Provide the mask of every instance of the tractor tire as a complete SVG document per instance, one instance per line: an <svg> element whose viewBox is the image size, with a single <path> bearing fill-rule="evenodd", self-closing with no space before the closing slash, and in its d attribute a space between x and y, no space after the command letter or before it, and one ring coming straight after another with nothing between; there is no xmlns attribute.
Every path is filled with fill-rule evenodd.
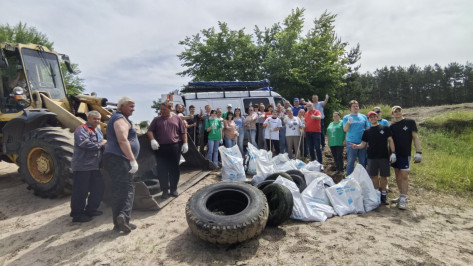
<svg viewBox="0 0 473 266"><path fill-rule="evenodd" d="M291 191L284 186L280 184L270 184L263 189L263 193L264 193L267 199L269 207L269 215L267 225L270 226L277 226L281 224L288 219L292 213L293 207L294 206L293 197Z"/></svg>
<svg viewBox="0 0 473 266"><path fill-rule="evenodd" d="M282 172L277 172L279 173L274 173L266 177L265 180L276 180L278 176L281 176L291 181L293 181L293 180L289 174Z"/></svg>
<svg viewBox="0 0 473 266"><path fill-rule="evenodd" d="M294 182L296 184L302 194L303 191L307 186L306 182L304 178L296 174L290 174L290 175Z"/></svg>
<svg viewBox="0 0 473 266"><path fill-rule="evenodd" d="M56 127L45 127L30 131L23 139L18 157L19 171L27 184L29 189L33 189L35 195L46 198L53 198L68 193L72 190L73 177L71 165L74 141L73 135L69 130Z"/></svg>
<svg viewBox="0 0 473 266"><path fill-rule="evenodd" d="M190 230L197 236L203 240L213 243L224 244L232 244L248 240L258 235L262 232L266 225L269 213L268 205L265 197L263 193L255 187L244 183L234 183L226 182L207 186L194 193L187 203L186 208L186 217Z"/></svg>

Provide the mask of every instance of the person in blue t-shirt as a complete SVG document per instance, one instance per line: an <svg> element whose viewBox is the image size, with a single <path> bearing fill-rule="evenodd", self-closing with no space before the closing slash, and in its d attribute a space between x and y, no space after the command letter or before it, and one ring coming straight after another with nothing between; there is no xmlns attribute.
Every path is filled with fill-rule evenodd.
<svg viewBox="0 0 473 266"><path fill-rule="evenodd" d="M390 125L389 121L386 121L388 120L382 118L382 111L380 107L377 106L373 108L373 110L377 115L378 120L378 124L389 127Z"/></svg>
<svg viewBox="0 0 473 266"><path fill-rule="evenodd" d="M293 100L294 105L292 109L293 113L294 114L298 114L300 109L304 110L304 106L301 106L299 100L299 98L294 98L294 102Z"/></svg>
<svg viewBox="0 0 473 266"><path fill-rule="evenodd" d="M360 144L362 141L363 132L371 126L367 118L364 114L359 114L359 103L355 100L349 101L350 114L344 116L343 121L343 128L346 133L347 164L346 171L346 176L350 175L354 169L354 164L357 157L358 157L358 162L364 167L366 167L367 161L367 153L366 148L360 149L353 149L351 145L354 144Z"/></svg>

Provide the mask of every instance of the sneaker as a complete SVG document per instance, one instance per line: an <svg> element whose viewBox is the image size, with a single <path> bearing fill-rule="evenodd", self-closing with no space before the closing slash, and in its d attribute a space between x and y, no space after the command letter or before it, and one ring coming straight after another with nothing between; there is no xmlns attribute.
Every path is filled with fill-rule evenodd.
<svg viewBox="0 0 473 266"><path fill-rule="evenodd" d="M406 210L407 209L406 202L407 204L407 200L405 199L400 199L398 203L397 204L397 208L402 210Z"/></svg>
<svg viewBox="0 0 473 266"><path fill-rule="evenodd" d="M117 218L117 223L119 231L124 231L122 232L127 233L131 232L131 228L128 225L125 218L121 213Z"/></svg>
<svg viewBox="0 0 473 266"><path fill-rule="evenodd" d="M103 212L101 211L96 210L94 211L88 211L87 210L86 215L91 217L95 216L99 216L103 214Z"/></svg>
<svg viewBox="0 0 473 266"><path fill-rule="evenodd" d="M133 230L134 230L138 227L134 224L130 223L128 225L132 231Z"/></svg>
<svg viewBox="0 0 473 266"><path fill-rule="evenodd" d="M81 223L88 222L92 220L92 217L86 215L83 215L74 217L73 218L72 222L76 222Z"/></svg>
<svg viewBox="0 0 473 266"><path fill-rule="evenodd" d="M128 226L129 226L131 230L134 230L138 227L134 224L129 223ZM120 230L118 225L115 225L113 228L113 230L119 232Z"/></svg>
<svg viewBox="0 0 473 266"><path fill-rule="evenodd" d="M173 197L178 197L179 195L179 193L175 190L176 191L173 191L169 194Z"/></svg>
<svg viewBox="0 0 473 266"><path fill-rule="evenodd" d="M385 195L381 195L381 203L384 205L389 205L389 203L387 201L387 196Z"/></svg>
<svg viewBox="0 0 473 266"><path fill-rule="evenodd" d="M400 197L398 197L396 198L392 200L391 199L391 203L396 203L397 205L398 201L399 203ZM408 200L406 197L406 202Z"/></svg>

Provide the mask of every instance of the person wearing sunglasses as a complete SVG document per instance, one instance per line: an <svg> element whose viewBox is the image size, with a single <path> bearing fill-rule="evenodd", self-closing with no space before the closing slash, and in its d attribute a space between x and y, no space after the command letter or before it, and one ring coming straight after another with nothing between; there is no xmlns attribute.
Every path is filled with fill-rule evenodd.
<svg viewBox="0 0 473 266"><path fill-rule="evenodd" d="M389 127L390 125L389 121L386 121L388 120L382 118L382 111L380 107L376 106L377 107L374 107L372 111L374 111L377 115L378 120L378 124Z"/></svg>

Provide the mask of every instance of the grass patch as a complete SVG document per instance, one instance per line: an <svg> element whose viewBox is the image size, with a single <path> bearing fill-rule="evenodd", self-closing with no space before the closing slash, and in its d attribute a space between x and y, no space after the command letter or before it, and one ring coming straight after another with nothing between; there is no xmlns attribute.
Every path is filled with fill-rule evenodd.
<svg viewBox="0 0 473 266"><path fill-rule="evenodd" d="M452 112L426 120L423 127L419 131L423 153L423 162L419 164L412 164L412 168L415 175L414 182L420 186L436 190L444 191L455 194L472 197L473 195L473 116L470 112Z"/></svg>

